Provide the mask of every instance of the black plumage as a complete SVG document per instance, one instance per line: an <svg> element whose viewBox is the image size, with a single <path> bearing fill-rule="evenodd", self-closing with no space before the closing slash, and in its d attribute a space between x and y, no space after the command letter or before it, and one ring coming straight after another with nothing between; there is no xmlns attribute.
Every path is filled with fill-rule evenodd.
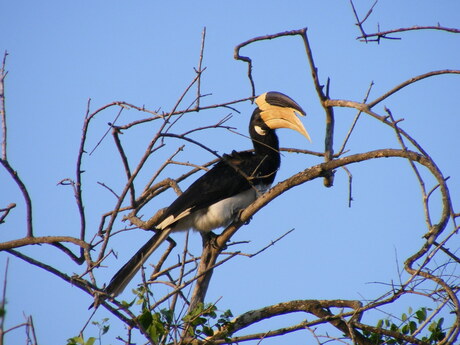
<svg viewBox="0 0 460 345"><path fill-rule="evenodd" d="M233 152L228 155L224 155L216 165L193 183L163 212L156 225L156 233L115 275L105 290L107 294L115 296L122 292L125 287L156 248L168 237L171 232L189 229L193 229L204 232L229 225L241 211L268 189L273 182L280 165L279 142L275 132L276 128L289 128L298 131L309 139L307 132L295 113L305 114L301 107L286 95L276 92L269 92L257 97L256 102L257 106L252 115L249 126L249 131L254 147L254 152Z"/></svg>

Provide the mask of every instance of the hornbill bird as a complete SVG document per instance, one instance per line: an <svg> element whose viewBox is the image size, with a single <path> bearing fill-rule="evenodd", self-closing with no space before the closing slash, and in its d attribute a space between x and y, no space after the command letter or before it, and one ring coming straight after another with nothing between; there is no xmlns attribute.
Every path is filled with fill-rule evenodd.
<svg viewBox="0 0 460 345"><path fill-rule="evenodd" d="M309 134L296 114L305 115L303 109L291 98L279 92L267 92L257 97L255 101L257 106L252 115L249 126L249 132L254 148L254 152L233 152L228 155L224 155L216 165L199 178L186 190L163 212L155 226L155 233L152 237L114 276L104 291L109 295L114 297L121 293L148 258L172 232L190 229L194 229L201 232L208 232L219 227L225 227L238 217L241 211L251 204L257 197L268 189L274 180L280 164L279 141L274 129L283 128L292 129L300 133L310 140Z"/></svg>

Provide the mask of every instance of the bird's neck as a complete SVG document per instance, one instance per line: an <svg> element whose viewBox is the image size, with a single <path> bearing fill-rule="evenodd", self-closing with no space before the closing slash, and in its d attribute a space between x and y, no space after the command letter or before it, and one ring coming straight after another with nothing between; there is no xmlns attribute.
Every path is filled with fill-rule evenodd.
<svg viewBox="0 0 460 345"><path fill-rule="evenodd" d="M261 157L263 164L268 167L272 170L277 170L280 165L280 161L279 144L278 139L276 135L273 131L271 131L263 136L253 136L252 140L255 151L255 155Z"/></svg>
<svg viewBox="0 0 460 345"><path fill-rule="evenodd" d="M254 135L252 136L252 140L254 148L257 153L268 152L273 152L278 153L279 151L279 142L277 137L274 131L270 130L266 135Z"/></svg>

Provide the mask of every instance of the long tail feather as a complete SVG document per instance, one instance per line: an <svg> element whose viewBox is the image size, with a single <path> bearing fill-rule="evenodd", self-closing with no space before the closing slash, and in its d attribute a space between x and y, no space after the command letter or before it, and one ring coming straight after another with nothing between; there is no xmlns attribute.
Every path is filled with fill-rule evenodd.
<svg viewBox="0 0 460 345"><path fill-rule="evenodd" d="M158 232L142 247L139 250L113 277L108 285L105 289L105 292L113 297L119 295L125 288L153 252L164 242L171 232L171 227Z"/></svg>

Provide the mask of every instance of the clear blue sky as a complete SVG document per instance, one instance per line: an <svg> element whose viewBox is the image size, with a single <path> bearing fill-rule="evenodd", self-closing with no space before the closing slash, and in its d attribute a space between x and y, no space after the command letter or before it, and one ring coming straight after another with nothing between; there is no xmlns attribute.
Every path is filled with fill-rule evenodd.
<svg viewBox="0 0 460 345"><path fill-rule="evenodd" d="M0 1L0 53L8 51L6 87L10 161L28 187L34 202L35 235L78 235L78 217L71 190L55 185L64 178L74 178L75 163L87 101L91 97L93 110L112 101L124 101L151 109L169 110L194 76L199 54L203 27L207 28L202 93L211 93L202 103L211 104L251 96L244 63L233 60L234 46L253 37L306 27L322 82L331 77L331 97L361 101L372 80L375 84L370 98L376 97L406 79L432 70L460 68L460 35L432 31L404 33L401 41L384 41L380 45L359 43L355 38L359 35L349 1L130 1ZM209 303L220 299L218 306L237 313L292 299L374 299L387 289L376 282L398 281L398 264L420 247L425 229L418 185L407 162L383 160L350 167L353 177L353 206L348 208L348 180L344 171L338 171L334 187L326 190L320 180L306 184L283 195L256 215L250 224L239 231L235 239L252 241L239 249L253 253L293 227L294 232L268 251L252 259L237 258L216 272L208 296ZM11 257L9 265L7 296L7 327L24 321L24 314L33 316L40 344L63 344L67 338L77 335L89 315L90 296L41 270ZM406 119L401 125L418 140L433 157L450 181L453 201L458 203L460 169L455 155L459 146L458 76L442 76L411 86L376 109L383 114L383 106L388 106L396 117ZM306 109L308 116L303 120L313 139L312 145L300 136L287 131L278 132L282 146L322 151L323 145L324 115L314 91L302 42L296 37L254 44L241 52L254 58L254 76L258 94L273 89L288 94ZM415 25L437 25L459 28L460 2L454 0L438 2L424 0L382 1L376 7L367 25L368 31L375 31L378 22L382 30ZM122 169L109 137L92 156L86 158L85 195L87 199L88 232L96 231L100 214L113 208L114 198L96 182L103 182L119 191L123 182ZM374 120L363 118L349 144L350 153L356 153L378 148L398 147L394 134ZM24 210L19 191L0 170L0 209L13 201L19 204L0 228L0 241L24 235ZM119 259L111 258L97 274L100 283L106 281L149 235L141 233L116 242ZM221 153L250 147L250 141L228 132L216 131L197 137ZM69 274L83 272L84 268L73 265L58 251L45 245L22 249L25 253L58 267ZM321 161L317 158L285 154L278 181ZM220 109L193 116L193 120L184 122L184 128L193 128L195 123L212 124L232 111ZM239 104L229 124L245 134L252 105ZM111 110L95 123L88 145L93 148L117 113ZM342 141L356 112L337 109L337 146ZM139 146L132 136L128 139L134 163L155 129L154 125L139 133ZM179 159L202 164L214 157L189 145ZM112 328L104 343L116 344L115 335L124 335L124 328L110 315ZM7 336L7 344L18 344L24 341L24 331L18 330ZM134 111L123 113L122 123L144 116ZM371 2L355 0L359 12L364 15ZM170 195L152 205L152 211L168 204ZM98 321L109 315L100 309L93 320ZM4 271L7 255L0 255L0 272ZM307 333L293 335L298 343L307 337ZM90 327L86 335L97 335L96 329ZM194 244L199 245L199 236L192 236ZM177 234L180 249L184 237ZM179 143L171 143L170 154Z"/></svg>

